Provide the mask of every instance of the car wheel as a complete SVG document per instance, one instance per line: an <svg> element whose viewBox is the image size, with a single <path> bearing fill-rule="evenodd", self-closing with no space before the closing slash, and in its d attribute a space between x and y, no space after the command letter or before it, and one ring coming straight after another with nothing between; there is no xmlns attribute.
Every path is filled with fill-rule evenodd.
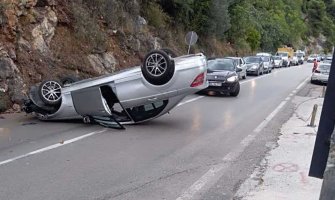
<svg viewBox="0 0 335 200"><path fill-rule="evenodd" d="M60 82L53 80L46 80L41 83L38 90L39 95L41 99L46 105L55 106L60 104L61 102L61 91L62 85Z"/></svg>
<svg viewBox="0 0 335 200"><path fill-rule="evenodd" d="M237 97L240 91L240 85L239 82L234 92L231 92L230 95L234 97Z"/></svg>
<svg viewBox="0 0 335 200"><path fill-rule="evenodd" d="M174 72L175 68L174 63L169 57L169 55L165 52L161 50L154 50L147 54L147 55L141 68L144 78L150 83L154 85L163 85L167 83L172 79Z"/></svg>
<svg viewBox="0 0 335 200"><path fill-rule="evenodd" d="M76 82L79 81L79 78L78 78L74 76L66 76L62 78L61 77L60 81L63 86L71 84Z"/></svg>
<svg viewBox="0 0 335 200"><path fill-rule="evenodd" d="M172 50L168 48L163 48L159 50L163 51L172 58L178 57L178 55Z"/></svg>

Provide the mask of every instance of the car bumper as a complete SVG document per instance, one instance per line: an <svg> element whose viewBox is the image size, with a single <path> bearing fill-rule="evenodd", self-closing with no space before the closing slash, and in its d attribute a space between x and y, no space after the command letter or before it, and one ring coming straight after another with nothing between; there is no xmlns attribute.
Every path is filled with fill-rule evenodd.
<svg viewBox="0 0 335 200"><path fill-rule="evenodd" d="M209 91L220 92L225 93L234 92L238 86L239 82L237 82L239 81L230 83L226 82L210 81L208 82L211 83L221 83L221 86L214 86L208 85L210 86L200 92L211 92Z"/></svg>
<svg viewBox="0 0 335 200"><path fill-rule="evenodd" d="M258 71L260 70L256 69L248 69L247 72L247 74L258 74Z"/></svg>
<svg viewBox="0 0 335 200"><path fill-rule="evenodd" d="M314 73L311 78L312 81L324 83L328 83L329 75L322 74L316 73Z"/></svg>

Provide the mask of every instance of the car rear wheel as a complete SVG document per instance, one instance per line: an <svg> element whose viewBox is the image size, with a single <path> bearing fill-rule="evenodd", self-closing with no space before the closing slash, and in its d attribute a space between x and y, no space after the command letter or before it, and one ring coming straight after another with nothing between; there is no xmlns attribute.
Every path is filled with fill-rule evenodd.
<svg viewBox="0 0 335 200"><path fill-rule="evenodd" d="M59 82L55 80L46 80L41 83L38 89L38 92L41 99L46 105L55 106L60 104L61 102L61 92L62 84Z"/></svg>
<svg viewBox="0 0 335 200"><path fill-rule="evenodd" d="M76 77L74 76L66 76L62 78L61 77L60 81L62 84L64 86L74 83L80 80Z"/></svg>
<svg viewBox="0 0 335 200"><path fill-rule="evenodd" d="M154 50L149 53L145 58L144 62L141 68L144 78L150 83L154 85L163 85L167 83L172 79L174 72L175 68L174 63L166 52L161 50Z"/></svg>
<svg viewBox="0 0 335 200"><path fill-rule="evenodd" d="M239 83L236 87L235 91L230 93L231 96L236 97L237 97L240 91L240 85Z"/></svg>

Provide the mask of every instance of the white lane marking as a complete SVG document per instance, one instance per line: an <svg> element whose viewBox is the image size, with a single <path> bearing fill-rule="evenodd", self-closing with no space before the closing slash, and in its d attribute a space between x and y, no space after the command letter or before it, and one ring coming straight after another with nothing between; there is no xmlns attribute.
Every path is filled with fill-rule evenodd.
<svg viewBox="0 0 335 200"><path fill-rule="evenodd" d="M252 134L249 135L242 140L237 148L233 151L229 153L224 157L222 159L223 162L216 165L212 167L199 179L193 184L179 197L175 200L192 200L199 192L205 188L209 188L213 185L224 175L224 171L228 168L231 162L235 161L256 138L258 135L267 125L280 111L287 103L288 101L284 100L278 105L274 111L267 116L265 120L263 120L259 126L255 128ZM296 88L300 88L306 83L309 78L307 78ZM289 96L292 95L293 97L293 91ZM297 90L299 89L294 89Z"/></svg>
<svg viewBox="0 0 335 200"><path fill-rule="evenodd" d="M179 103L177 106L177 107L190 103L198 100L204 98L204 96L198 96L200 97L193 98L184 102Z"/></svg>
<svg viewBox="0 0 335 200"><path fill-rule="evenodd" d="M105 132L108 129L102 129L104 130L96 131L92 132L75 138L59 143L42 148L16 157L2 161L0 162L0 166L7 164L20 159L24 158L41 153L58 148L78 141L91 136L101 133Z"/></svg>

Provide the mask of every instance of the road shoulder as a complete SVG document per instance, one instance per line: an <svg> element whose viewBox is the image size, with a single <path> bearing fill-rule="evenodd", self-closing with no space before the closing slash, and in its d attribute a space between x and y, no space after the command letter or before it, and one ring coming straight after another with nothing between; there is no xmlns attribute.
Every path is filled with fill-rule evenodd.
<svg viewBox="0 0 335 200"><path fill-rule="evenodd" d="M294 108L294 113L284 125L280 129L278 140L274 148L268 152L266 156L252 174L241 186L238 190L234 199L252 200L265 199L306 199L319 199L322 181L314 178L308 177L308 172L317 130L317 127L311 127L307 125L310 123L311 114L314 104L318 105L318 110L316 120L317 125L319 121L323 100L321 97L322 87L318 86L307 85L310 89L308 93L295 96L292 101Z"/></svg>

